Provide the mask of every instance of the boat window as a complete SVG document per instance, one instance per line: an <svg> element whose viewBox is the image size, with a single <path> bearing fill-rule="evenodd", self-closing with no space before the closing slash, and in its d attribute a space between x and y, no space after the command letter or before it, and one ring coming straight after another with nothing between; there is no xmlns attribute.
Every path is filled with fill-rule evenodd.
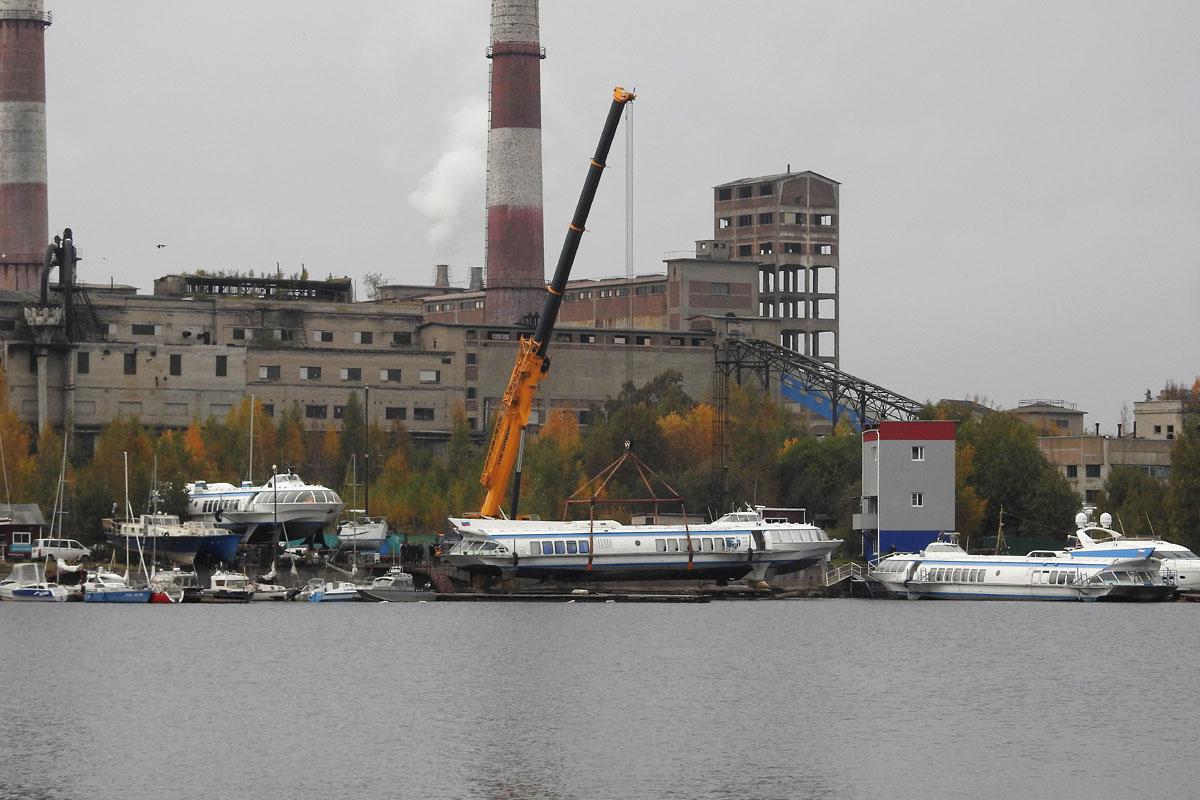
<svg viewBox="0 0 1200 800"><path fill-rule="evenodd" d="M772 530L770 533L770 542L777 543L781 541L781 537L780 532L776 530Z"/></svg>
<svg viewBox="0 0 1200 800"><path fill-rule="evenodd" d="M668 539L667 542L669 552L677 552L679 549L679 540L675 539Z"/></svg>
<svg viewBox="0 0 1200 800"><path fill-rule="evenodd" d="M529 544L529 551L531 555L539 555L541 551L541 543L538 541L530 541Z"/></svg>
<svg viewBox="0 0 1200 800"><path fill-rule="evenodd" d="M725 538L714 538L714 546L716 551L724 551L726 548Z"/></svg>
<svg viewBox="0 0 1200 800"><path fill-rule="evenodd" d="M713 551L713 541L711 537L704 537L702 540L702 549L706 551Z"/></svg>
<svg viewBox="0 0 1200 800"><path fill-rule="evenodd" d="M955 568L953 571L952 581L957 583L962 581L962 568Z"/></svg>
<svg viewBox="0 0 1200 800"><path fill-rule="evenodd" d="M667 547L665 539L655 539L656 552L666 552Z"/></svg>
<svg viewBox="0 0 1200 800"><path fill-rule="evenodd" d="M1047 582L1050 584L1057 584L1059 572L1056 570L1049 572L1049 578Z"/></svg>
<svg viewBox="0 0 1200 800"><path fill-rule="evenodd" d="M589 553L590 549L589 543L586 541L580 541L579 544L579 551L581 554L585 554Z"/></svg>
<svg viewBox="0 0 1200 800"><path fill-rule="evenodd" d="M565 541L559 540L554 542L554 550L555 554L565 554Z"/></svg>
<svg viewBox="0 0 1200 800"><path fill-rule="evenodd" d="M547 555L553 554L553 543L549 541L543 541L542 544L542 554Z"/></svg>
<svg viewBox="0 0 1200 800"><path fill-rule="evenodd" d="M565 543L566 549L566 554L576 554L578 550L577 548L577 544L574 540L570 540Z"/></svg>

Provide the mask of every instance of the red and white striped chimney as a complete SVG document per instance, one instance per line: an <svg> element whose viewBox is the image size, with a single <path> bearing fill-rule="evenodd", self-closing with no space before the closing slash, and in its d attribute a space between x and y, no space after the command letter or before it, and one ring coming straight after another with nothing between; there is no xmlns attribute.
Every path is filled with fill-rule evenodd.
<svg viewBox="0 0 1200 800"><path fill-rule="evenodd" d="M0 289L37 289L48 242L47 147L45 101L45 63L44 32L51 22L50 13L44 12L42 0L0 0Z"/></svg>
<svg viewBox="0 0 1200 800"><path fill-rule="evenodd" d="M540 62L545 53L539 42L538 0L492 0L492 44L487 52L491 62L490 116L487 192L487 231L485 321L494 324L510 324L540 309L545 295L545 276L543 230L540 86Z"/></svg>

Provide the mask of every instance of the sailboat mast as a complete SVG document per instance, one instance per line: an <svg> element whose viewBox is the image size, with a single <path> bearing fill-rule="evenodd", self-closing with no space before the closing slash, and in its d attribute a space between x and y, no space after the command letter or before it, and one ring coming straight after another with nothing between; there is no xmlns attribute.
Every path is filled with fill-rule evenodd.
<svg viewBox="0 0 1200 800"><path fill-rule="evenodd" d="M364 404L364 434L363 443L364 465L364 516L369 518L369 482L370 478L369 459L369 385L364 388L365 397Z"/></svg>

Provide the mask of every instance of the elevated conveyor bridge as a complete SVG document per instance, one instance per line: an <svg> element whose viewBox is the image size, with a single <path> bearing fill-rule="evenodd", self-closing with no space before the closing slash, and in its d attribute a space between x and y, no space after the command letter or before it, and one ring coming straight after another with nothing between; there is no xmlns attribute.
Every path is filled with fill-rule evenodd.
<svg viewBox="0 0 1200 800"><path fill-rule="evenodd" d="M917 418L923 404L862 379L840 371L819 360L763 340L729 337L718 349L716 355L716 397L727 397L728 380L732 379L740 385L749 377L756 377L763 389L773 390L772 380L778 382L779 393L785 400L799 404L836 424L843 417L847 417L856 430L886 420L908 420Z"/></svg>

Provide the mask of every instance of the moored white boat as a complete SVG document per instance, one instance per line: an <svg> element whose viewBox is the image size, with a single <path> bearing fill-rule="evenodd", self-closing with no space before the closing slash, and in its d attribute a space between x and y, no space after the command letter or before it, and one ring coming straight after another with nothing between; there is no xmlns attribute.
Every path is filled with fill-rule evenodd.
<svg viewBox="0 0 1200 800"><path fill-rule="evenodd" d="M254 591L250 584L249 578L243 573L222 569L214 571L210 576L208 586L201 589L201 598L203 602L247 602L252 598Z"/></svg>
<svg viewBox="0 0 1200 800"><path fill-rule="evenodd" d="M149 603L153 591L148 587L143 588L131 586L123 576L102 567L97 567L80 586L80 594L85 602L94 603Z"/></svg>
<svg viewBox="0 0 1200 800"><path fill-rule="evenodd" d="M761 580L778 573L793 571L818 563L841 544L814 525L765 519L762 506L729 513L710 523L657 525L626 525L613 520L558 521L452 518L448 521L461 537L443 557L450 564L470 571L543 578L585 578L593 580L676 579L737 579L752 573Z"/></svg>
<svg viewBox="0 0 1200 800"><path fill-rule="evenodd" d="M194 570L183 570L177 567L170 569L159 569L152 573L150 581L152 589L158 589L166 593L173 598L178 597L176 602L193 603L201 601L201 587L198 575Z"/></svg>
<svg viewBox="0 0 1200 800"><path fill-rule="evenodd" d="M1107 600L1152 601L1173 599L1177 593L1171 574L1154 558L1152 548L1134 558L1112 558L1083 553L1074 556L1065 551L1035 551L1023 556L967 554L958 543L956 534L947 534L916 554L897 553L884 556L869 569L869 578L877 581L891 594L912 599L1037 600Z"/></svg>
<svg viewBox="0 0 1200 800"><path fill-rule="evenodd" d="M400 567L392 567L383 575L377 577L368 585L358 587L359 598L375 602L424 602L436 600L437 594L429 589L418 589L415 585L412 575L406 572Z"/></svg>
<svg viewBox="0 0 1200 800"><path fill-rule="evenodd" d="M304 585L296 595L294 599L301 601L317 602L351 601L356 599L358 595L358 588L354 583L347 581L327 581L321 578L312 578Z"/></svg>
<svg viewBox="0 0 1200 800"><path fill-rule="evenodd" d="M67 599L69 592L67 587L46 580L44 569L40 563L22 563L14 566L9 576L0 582L0 599L27 602L61 602Z"/></svg>
<svg viewBox="0 0 1200 800"><path fill-rule="evenodd" d="M1076 517L1077 532L1068 537L1077 543L1066 551L1073 556L1089 555L1117 558L1133 558L1149 548L1166 569L1172 573L1177 587L1182 591L1192 593L1200 592L1200 557L1185 546L1155 538L1130 538L1112 528L1112 516L1106 513L1100 515L1098 525L1093 521L1094 507L1086 506Z"/></svg>

